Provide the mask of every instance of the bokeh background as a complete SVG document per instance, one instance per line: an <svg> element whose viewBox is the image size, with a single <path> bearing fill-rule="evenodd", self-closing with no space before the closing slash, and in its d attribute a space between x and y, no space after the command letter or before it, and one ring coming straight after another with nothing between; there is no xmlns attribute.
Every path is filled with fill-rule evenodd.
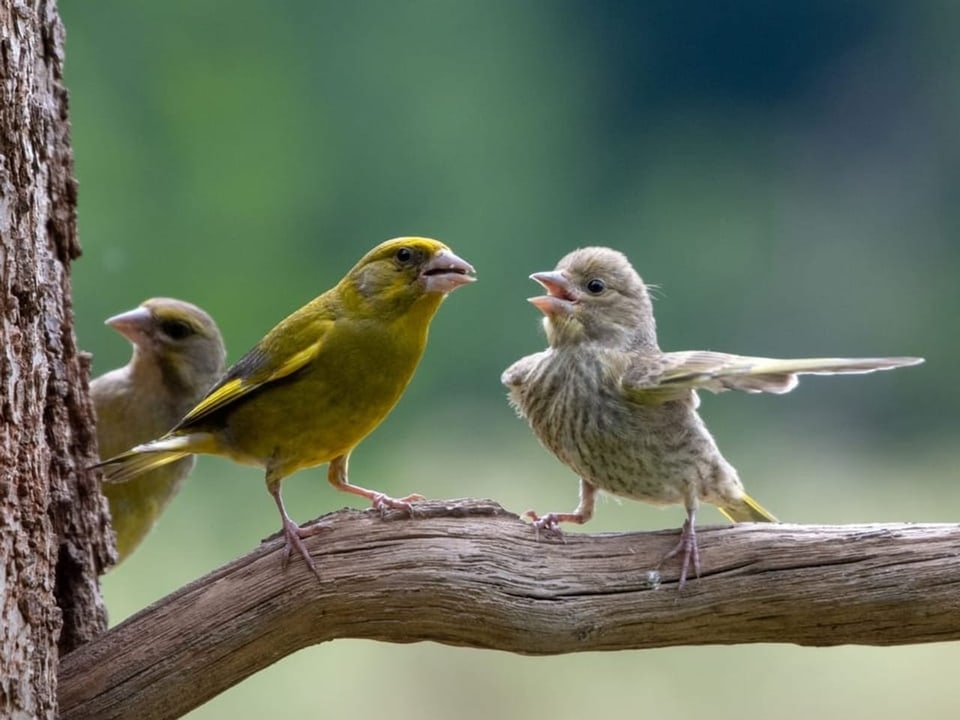
<svg viewBox="0 0 960 720"><path fill-rule="evenodd" d="M544 345L537 312L523 300L537 288L526 278L577 246L600 243L624 250L647 281L657 284L661 346L789 356L917 354L927 365L867 377L808 379L789 397L707 396L702 412L753 494L783 519L805 523L959 520L957 363L960 261L960 4L871 1L774 3L453 0L80 2L64 0L68 82L80 194L81 259L73 266L77 332L98 373L127 362L130 347L101 321L158 293L192 300L216 316L234 361L283 316L334 283L369 247L393 235L424 234L441 238L477 266L479 282L454 294L438 314L422 366L398 408L352 457L352 479L395 493L495 497L510 509L565 510L576 504L577 479L544 452L508 407L498 377L509 362ZM894 648L701 647L536 659L423 644L403 647L343 641L300 651L190 714L190 718L263 718L303 712L333 717L448 718L527 717L544 712L557 720L628 713L661 718L842 715L953 717L956 709L957 644ZM139 552L103 580L113 623L247 550L279 527L259 471L207 457ZM300 522L343 506L349 499L330 490L320 469L297 474L285 483L286 504ZM591 531L678 528L683 512L610 501L600 506ZM701 522L721 521L711 508Z"/></svg>

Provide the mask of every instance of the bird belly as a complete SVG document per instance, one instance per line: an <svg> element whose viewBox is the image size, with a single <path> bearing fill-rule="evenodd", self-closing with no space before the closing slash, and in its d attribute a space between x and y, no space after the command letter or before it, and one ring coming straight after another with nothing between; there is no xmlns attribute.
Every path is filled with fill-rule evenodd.
<svg viewBox="0 0 960 720"><path fill-rule="evenodd" d="M606 378L601 369L581 368L562 368L532 378L510 394L543 445L583 479L607 493L653 504L675 504L687 502L691 495L695 497L704 477L710 474L715 446L695 411L692 400L643 405L626 400L619 391L619 384Z"/></svg>
<svg viewBox="0 0 960 720"><path fill-rule="evenodd" d="M226 415L223 428L216 432L233 460L260 465L282 465L285 474L325 463L347 453L380 423L399 398L410 375L367 374L364 382L352 377L350 371L340 367L337 372L323 372L318 368L310 368L307 372L293 376L290 380L271 383L264 391L240 402Z"/></svg>
<svg viewBox="0 0 960 720"><path fill-rule="evenodd" d="M696 503L697 499L723 506L725 498L738 497L742 494L742 487L735 470L724 460L711 436L695 411L684 408L657 406L638 409L628 405L626 411L608 406L603 418L596 418L593 425L571 430L571 435L581 434L580 446L586 449L575 454L571 466L586 480L605 492L657 505Z"/></svg>
<svg viewBox="0 0 960 720"><path fill-rule="evenodd" d="M635 500L661 505L684 503L691 485L696 482L697 470L692 458L671 453L669 444L664 442L664 438L648 431L637 431L635 427L628 437L621 436L620 430L614 428L600 435L591 437L588 431L581 444L584 450L573 454L569 465L582 478L607 493ZM628 423L620 428L630 428Z"/></svg>

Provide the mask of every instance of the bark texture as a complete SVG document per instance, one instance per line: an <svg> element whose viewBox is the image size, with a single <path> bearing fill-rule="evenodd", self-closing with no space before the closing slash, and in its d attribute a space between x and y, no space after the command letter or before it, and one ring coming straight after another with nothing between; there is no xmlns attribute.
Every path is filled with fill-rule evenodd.
<svg viewBox="0 0 960 720"><path fill-rule="evenodd" d="M418 503L415 519L393 511L384 520L372 511L342 510L323 519L329 530L305 541L324 580L320 583L298 556L282 569L283 539L266 541L260 548L163 599L63 659L60 697L63 720L82 718L158 720L179 717L248 676L303 647L340 638L359 638L398 643L426 641L535 655L687 645L777 642L817 646L845 644L892 645L960 639L960 525L864 525L850 526L745 525L698 529L703 575L677 594L678 563L669 561L658 572L655 565L677 541L677 531L595 535L537 536L531 526L489 500Z"/></svg>
<svg viewBox="0 0 960 720"><path fill-rule="evenodd" d="M0 717L53 718L56 714L58 651L68 651L105 630L106 617L96 578L111 554L106 509L92 474L83 469L95 460L93 413L86 390L88 363L78 352L72 329L69 265L79 254L76 226L76 193L65 89L63 85L64 31L53 0L0 2Z"/></svg>

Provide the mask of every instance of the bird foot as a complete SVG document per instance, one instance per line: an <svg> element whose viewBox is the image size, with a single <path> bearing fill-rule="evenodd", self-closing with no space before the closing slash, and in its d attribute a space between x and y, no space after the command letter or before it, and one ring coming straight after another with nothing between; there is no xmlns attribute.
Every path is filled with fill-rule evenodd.
<svg viewBox="0 0 960 720"><path fill-rule="evenodd" d="M291 520L285 519L283 525L283 533L286 540L286 545L283 560L283 567L286 568L291 554L291 549L295 548L301 555L317 579L323 581L310 554L303 542L303 538L315 535L328 527L315 524L311 526L301 527Z"/></svg>
<svg viewBox="0 0 960 720"><path fill-rule="evenodd" d="M683 557L678 584L678 590L683 590L685 586L691 564L692 564L696 577L699 578L701 569L697 542L696 537L695 526L692 520L688 518L682 527L680 539L676 546L663 557L657 566L657 570L669 559L683 552Z"/></svg>
<svg viewBox="0 0 960 720"><path fill-rule="evenodd" d="M532 525L538 530L547 530L559 532L559 514L551 512L541 516L532 509L524 512L524 517L528 518L532 521Z"/></svg>
<svg viewBox="0 0 960 720"><path fill-rule="evenodd" d="M536 539L539 540L541 531L549 532L565 541L563 533L559 526L560 522L567 522L582 523L583 519L575 514L550 512L541 516L533 510L529 510L524 513L524 516L530 519L536 533Z"/></svg>
<svg viewBox="0 0 960 720"><path fill-rule="evenodd" d="M373 492L370 498L373 509L378 510L382 517L388 509L398 509L407 511L412 517L415 513L412 503L425 500L426 498L419 494L413 494L400 498L394 498L383 493L377 492Z"/></svg>

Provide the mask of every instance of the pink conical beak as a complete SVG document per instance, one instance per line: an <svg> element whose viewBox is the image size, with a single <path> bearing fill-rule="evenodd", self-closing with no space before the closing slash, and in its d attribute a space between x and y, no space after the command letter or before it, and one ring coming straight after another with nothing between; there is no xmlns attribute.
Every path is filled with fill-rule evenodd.
<svg viewBox="0 0 960 720"><path fill-rule="evenodd" d="M543 313L548 316L572 313L574 305L577 301L576 291L573 285L562 271L536 272L529 277L545 288L548 295L532 297L527 299Z"/></svg>
<svg viewBox="0 0 960 720"><path fill-rule="evenodd" d="M147 308L140 307L111 317L106 320L105 324L113 328L136 345L140 345L148 338L147 330L152 321L151 313Z"/></svg>
<svg viewBox="0 0 960 720"><path fill-rule="evenodd" d="M461 286L475 281L474 268L468 263L447 249L441 249L434 254L424 266L420 274L427 292L437 292L446 294Z"/></svg>

